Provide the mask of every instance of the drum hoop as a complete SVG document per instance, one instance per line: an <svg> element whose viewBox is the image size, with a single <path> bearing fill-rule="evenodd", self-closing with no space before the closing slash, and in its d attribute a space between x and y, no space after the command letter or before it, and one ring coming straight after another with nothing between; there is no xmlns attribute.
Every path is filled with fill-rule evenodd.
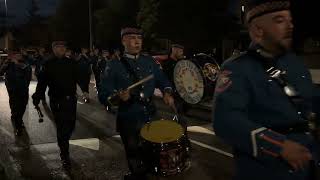
<svg viewBox="0 0 320 180"><path fill-rule="evenodd" d="M201 56L203 56L207 57L213 60L215 65L217 66L220 71L221 68L219 64L218 64L215 58L209 55L202 53L197 54L195 57L192 58L198 57Z"/></svg>
<svg viewBox="0 0 320 180"><path fill-rule="evenodd" d="M173 141L167 142L163 142L159 143L150 141L144 138L140 135L140 138L141 136L143 142L146 142L152 144L153 147L165 147L167 145L173 144L178 143L176 144L181 144L181 143L183 139L184 135L183 135L179 138Z"/></svg>

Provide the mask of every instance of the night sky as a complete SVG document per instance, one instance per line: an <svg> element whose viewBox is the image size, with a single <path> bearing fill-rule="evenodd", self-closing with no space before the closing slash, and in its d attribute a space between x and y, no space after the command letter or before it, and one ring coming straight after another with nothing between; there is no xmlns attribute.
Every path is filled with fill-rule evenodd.
<svg viewBox="0 0 320 180"><path fill-rule="evenodd" d="M298 31L309 33L317 33L320 29L319 27L315 28L316 24L310 22L309 20L315 17L315 16L319 16L318 10L318 6L315 2L320 0L292 0L293 7L294 13L294 17L298 26ZM13 25L19 25L27 22L29 15L28 13L31 8L31 4L32 0L6 0L8 7L8 24ZM45 17L54 14L59 0L35 0L39 9L38 14ZM5 0L0 0L0 23L0 27L3 23L1 24L2 19L2 23L5 16ZM229 14L231 12L236 8L238 8L237 5L240 0L230 0L229 8L227 13Z"/></svg>
<svg viewBox="0 0 320 180"><path fill-rule="evenodd" d="M30 10L31 6L31 0L7 0L8 12L8 20L10 24L22 24L28 20L28 11ZM35 0L39 8L39 12L38 13L42 16L47 16L55 13L56 5L57 7L57 1L59 0ZM0 15L3 17L5 14L5 0L0 0Z"/></svg>

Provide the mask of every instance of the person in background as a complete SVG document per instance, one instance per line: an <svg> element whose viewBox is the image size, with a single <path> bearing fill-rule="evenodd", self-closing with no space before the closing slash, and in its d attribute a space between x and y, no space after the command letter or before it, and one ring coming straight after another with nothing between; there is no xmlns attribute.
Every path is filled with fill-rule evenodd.
<svg viewBox="0 0 320 180"><path fill-rule="evenodd" d="M81 78L81 73L77 62L73 60L66 57L66 41L56 41L52 43L53 56L49 57L45 62L41 71L39 77L35 93L32 96L34 105L38 106L41 99L47 87L49 90L48 94L50 101L50 108L52 112L56 126L57 136L58 145L60 149L60 157L64 168L69 171L71 167L71 164L69 152L69 141L72 134L75 128L77 109L77 99L76 95L77 83L83 91L85 86Z"/></svg>
<svg viewBox="0 0 320 180"><path fill-rule="evenodd" d="M98 63L101 57L100 56L100 50L98 49L94 49L92 54L90 58L91 58L92 66L92 70L94 74L95 80L95 86L97 89L98 91L98 87L100 82L100 74L98 66Z"/></svg>
<svg viewBox="0 0 320 180"><path fill-rule="evenodd" d="M86 103L90 101L89 96L89 87L91 78L92 70L91 66L92 62L89 56L89 52L88 48L81 48L81 53L79 58L78 63L80 70L81 74L81 78L82 84L85 84L83 91L83 99Z"/></svg>
<svg viewBox="0 0 320 180"><path fill-rule="evenodd" d="M32 75L32 70L31 66L18 50L14 50L9 52L9 56L7 62L1 67L0 72L0 76L5 75L5 83L9 97L9 103L11 111L11 120L13 124L16 136L21 136L25 128L23 120L23 116L25 112L29 97L29 87Z"/></svg>

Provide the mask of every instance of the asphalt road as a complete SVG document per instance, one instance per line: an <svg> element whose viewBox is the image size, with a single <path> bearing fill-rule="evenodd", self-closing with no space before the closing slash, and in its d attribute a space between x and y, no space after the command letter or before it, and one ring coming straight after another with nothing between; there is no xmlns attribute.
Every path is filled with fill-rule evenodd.
<svg viewBox="0 0 320 180"><path fill-rule="evenodd" d="M56 133L49 107L40 105L45 115L43 124L38 122L38 115L32 104L31 97L24 117L24 121L26 128L26 132L22 138L16 138L13 133L13 130L10 119L10 111L7 93L4 83L0 82L0 142L1 148L0 160L4 160L6 165L5 169L9 169L16 177L20 176L24 179L37 180L57 179L96 180L120 180L128 171L123 146L119 137L115 129L115 116L107 112L103 106L99 104L93 87L91 87L91 103L85 104L79 98L78 103L78 108L76 129L72 137L70 150L73 167L70 175L65 174L61 166L59 156L59 150L56 143ZM150 179L156 179L193 180L197 179L206 180L227 180L231 179L233 172L233 168L231 148L225 144L215 136L212 130L212 123L207 119L210 119L210 112L195 109L191 109L187 116L179 117L187 119L188 125L188 134L192 144L191 155L191 167L176 176L164 177L159 178L150 175ZM159 118L171 119L173 116L172 111L162 104L161 100L156 100L159 111ZM29 95L32 95L35 90L36 82L31 82Z"/></svg>

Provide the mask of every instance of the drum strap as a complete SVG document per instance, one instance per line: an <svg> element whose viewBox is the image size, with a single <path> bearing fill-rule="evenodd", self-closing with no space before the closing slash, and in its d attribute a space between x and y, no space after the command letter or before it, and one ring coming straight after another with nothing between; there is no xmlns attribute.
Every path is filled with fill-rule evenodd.
<svg viewBox="0 0 320 180"><path fill-rule="evenodd" d="M257 57L258 61L262 64L268 76L276 81L278 85L282 88L284 93L288 98L291 103L300 116L302 118L307 120L308 122L306 126L305 127L301 127L299 124L299 128L290 128L298 130L302 128L302 130L302 131L306 132L311 132L311 133L316 140L317 141L319 141L317 132L319 127L315 118L316 117L315 113L311 112L303 113L299 113L299 109L301 102L305 99L300 95L301 94L292 87L288 82L285 76L286 74L285 72L280 70L276 68L276 58L269 56L271 57L265 57L264 52L263 51L259 53L255 50L249 49L248 53L249 53L254 56ZM315 179L320 175L317 173L320 168L320 161L319 159L315 159L310 162L310 171L309 175L311 178L309 179ZM290 86L293 88L287 88L287 89L291 89L296 92L291 94L294 94L292 95L288 94L285 89L285 88Z"/></svg>
<svg viewBox="0 0 320 180"><path fill-rule="evenodd" d="M263 54L266 53L262 50L263 51L259 53L255 50L249 50L248 53L253 56L260 62L269 78L273 79L279 86L284 94L286 96L297 112L301 117L302 118L310 121L309 116L312 112L300 113L301 105L302 105L304 100L305 100L294 86L290 85L290 84L287 79L286 75L286 71L281 70L278 68L276 66L277 59L274 57L269 57Z"/></svg>
<svg viewBox="0 0 320 180"><path fill-rule="evenodd" d="M137 82L141 79L139 79L137 74L136 73L130 65L126 58L125 57L121 57L120 60L120 61L123 65L130 76L133 77L134 81L135 82Z"/></svg>

